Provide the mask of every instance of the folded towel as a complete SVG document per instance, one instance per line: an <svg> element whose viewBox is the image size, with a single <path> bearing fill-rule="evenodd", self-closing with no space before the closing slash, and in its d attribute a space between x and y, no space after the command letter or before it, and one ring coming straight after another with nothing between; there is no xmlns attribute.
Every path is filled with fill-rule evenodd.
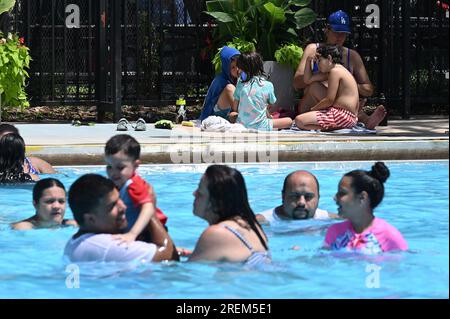
<svg viewBox="0 0 450 319"><path fill-rule="evenodd" d="M241 124L236 124L238 123L233 124L221 117L217 116L210 116L201 122L201 130L208 132L257 132L256 130L244 128L246 127Z"/></svg>
<svg viewBox="0 0 450 319"><path fill-rule="evenodd" d="M292 133L321 134L352 134L356 135L363 134L376 134L376 130L371 130L366 128L364 124L360 122L359 121L356 125L351 128L346 129L342 129L331 131L324 132L319 130L303 130L299 129L294 122L292 126L289 130L283 130L279 132L286 133Z"/></svg>

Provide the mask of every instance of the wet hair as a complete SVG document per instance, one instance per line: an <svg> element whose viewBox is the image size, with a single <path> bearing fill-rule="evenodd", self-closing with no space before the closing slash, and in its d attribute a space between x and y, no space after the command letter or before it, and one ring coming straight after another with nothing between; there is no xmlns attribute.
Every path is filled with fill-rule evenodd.
<svg viewBox="0 0 450 319"><path fill-rule="evenodd" d="M96 209L102 199L107 195L117 188L112 181L98 174L85 174L74 182L69 189L68 202L73 214L74 218L79 225L84 225L84 215L91 212Z"/></svg>
<svg viewBox="0 0 450 319"><path fill-rule="evenodd" d="M15 133L7 134L0 138L0 183L10 183L33 182L31 176L23 171L23 167L25 159L25 143L22 137Z"/></svg>
<svg viewBox="0 0 450 319"><path fill-rule="evenodd" d="M354 192L358 194L364 191L366 191L369 197L370 207L373 209L378 206L381 202L384 196L384 182L389 178L390 174L389 170L386 165L382 162L376 162L372 167L371 171L357 170L351 171L343 176L352 177L351 186Z"/></svg>
<svg viewBox="0 0 450 319"><path fill-rule="evenodd" d="M1 123L0 126L0 136L5 133L16 133L14 134L20 135L19 130L13 125L5 123Z"/></svg>
<svg viewBox="0 0 450 319"><path fill-rule="evenodd" d="M246 52L240 54L237 59L237 64L236 62L237 67L246 73L247 75L245 82L249 81L252 77L257 76L265 76L262 56L257 52Z"/></svg>
<svg viewBox="0 0 450 319"><path fill-rule="evenodd" d="M56 186L62 189L66 192L64 185L57 179L53 178L47 178L40 180L34 185L33 192L33 201L37 203L38 203L41 198L43 193L45 190Z"/></svg>
<svg viewBox="0 0 450 319"><path fill-rule="evenodd" d="M285 179L284 180L282 191L282 193L285 193L289 179L296 173L299 171L294 171L287 175ZM308 172L310 176L312 176L315 181L317 188L318 197L320 197L320 189L319 182L315 175L311 173Z"/></svg>
<svg viewBox="0 0 450 319"><path fill-rule="evenodd" d="M245 182L241 173L235 169L225 165L212 165L207 168L204 175L206 178L210 198L212 206L213 213L220 217L218 222L220 222L238 217L238 216L247 221L251 229L255 232L263 246L268 250L268 248L257 225L262 229L258 222L254 213L249 204Z"/></svg>
<svg viewBox="0 0 450 319"><path fill-rule="evenodd" d="M140 155L140 145L135 138L129 135L125 134L120 134L112 137L108 140L105 146L105 155L113 155L121 151L122 151L128 156L135 160L139 159Z"/></svg>
<svg viewBox="0 0 450 319"><path fill-rule="evenodd" d="M323 45L325 46L320 46L317 50L317 52L320 56L324 58L328 58L328 56L331 56L333 64L334 63L340 63L342 59L342 50L338 46L332 45Z"/></svg>

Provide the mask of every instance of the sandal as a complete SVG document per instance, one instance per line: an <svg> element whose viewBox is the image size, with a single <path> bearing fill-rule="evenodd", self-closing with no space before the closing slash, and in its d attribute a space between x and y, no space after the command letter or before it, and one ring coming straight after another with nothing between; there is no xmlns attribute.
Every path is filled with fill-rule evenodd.
<svg viewBox="0 0 450 319"><path fill-rule="evenodd" d="M125 118L121 118L118 122L117 129L117 131L128 131L128 127L130 124Z"/></svg>
<svg viewBox="0 0 450 319"><path fill-rule="evenodd" d="M146 123L144 119L140 118L136 121L134 128L135 131L146 131Z"/></svg>

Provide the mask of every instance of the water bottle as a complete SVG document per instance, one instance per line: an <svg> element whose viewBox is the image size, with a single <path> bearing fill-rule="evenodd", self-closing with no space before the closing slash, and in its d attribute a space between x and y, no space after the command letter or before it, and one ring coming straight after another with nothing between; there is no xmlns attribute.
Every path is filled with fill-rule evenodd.
<svg viewBox="0 0 450 319"><path fill-rule="evenodd" d="M176 101L176 105L179 106L178 114L176 117L176 123L179 124L186 120L186 108L185 110L186 101L184 97L184 95L180 95L178 99Z"/></svg>

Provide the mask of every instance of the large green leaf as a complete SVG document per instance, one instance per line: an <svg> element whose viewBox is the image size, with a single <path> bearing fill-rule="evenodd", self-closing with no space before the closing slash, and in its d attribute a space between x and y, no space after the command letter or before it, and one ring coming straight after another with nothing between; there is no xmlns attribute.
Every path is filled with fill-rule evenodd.
<svg viewBox="0 0 450 319"><path fill-rule="evenodd" d="M206 4L207 12L220 12L231 13L233 12L232 1L226 0L214 0L212 1L206 1Z"/></svg>
<svg viewBox="0 0 450 319"><path fill-rule="evenodd" d="M285 13L283 9L274 5L274 4L270 2L268 3L267 3L263 6L265 10L267 16L272 26L276 24L280 24L285 22L286 18L284 13Z"/></svg>
<svg viewBox="0 0 450 319"><path fill-rule="evenodd" d="M16 0L0 0L0 14L1 14L10 10L14 7Z"/></svg>
<svg viewBox="0 0 450 319"><path fill-rule="evenodd" d="M205 12L209 15L213 17L218 21L223 23L227 23L234 22L234 20L232 16L230 14L222 12Z"/></svg>
<svg viewBox="0 0 450 319"><path fill-rule="evenodd" d="M312 9L308 8L304 8L295 13L295 18L297 22L297 28L301 29L311 24L316 20L317 16L317 15Z"/></svg>
<svg viewBox="0 0 450 319"><path fill-rule="evenodd" d="M291 5L295 5L299 6L304 7L308 6L311 2L311 0L290 0L289 3Z"/></svg>

